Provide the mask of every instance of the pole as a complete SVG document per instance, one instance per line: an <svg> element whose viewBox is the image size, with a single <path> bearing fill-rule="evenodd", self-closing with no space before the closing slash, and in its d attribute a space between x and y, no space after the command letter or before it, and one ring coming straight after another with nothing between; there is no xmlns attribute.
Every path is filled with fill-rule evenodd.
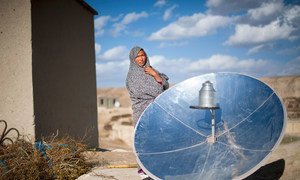
<svg viewBox="0 0 300 180"><path fill-rule="evenodd" d="M211 124L212 128L212 143L216 142L215 141L215 119L214 115L215 117L215 112L214 111L216 110L212 109L211 108L211 113L212 119L211 123L213 124Z"/></svg>

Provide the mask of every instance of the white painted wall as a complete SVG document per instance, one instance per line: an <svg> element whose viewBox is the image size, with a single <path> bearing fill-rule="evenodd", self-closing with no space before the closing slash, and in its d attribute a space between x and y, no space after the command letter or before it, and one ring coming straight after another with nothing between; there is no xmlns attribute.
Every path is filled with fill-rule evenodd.
<svg viewBox="0 0 300 180"><path fill-rule="evenodd" d="M29 135L32 139L34 136L34 119L33 98L32 75L32 63L31 59L32 53L31 38L31 5L30 0L0 0L0 118L8 122L8 126L9 128L13 127L18 129L22 133L20 134ZM0 124L0 133L3 128L3 124Z"/></svg>

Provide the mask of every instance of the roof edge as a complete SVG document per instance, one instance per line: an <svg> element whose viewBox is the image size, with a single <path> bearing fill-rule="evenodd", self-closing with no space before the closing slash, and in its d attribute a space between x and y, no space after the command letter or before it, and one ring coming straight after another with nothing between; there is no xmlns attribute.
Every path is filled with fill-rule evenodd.
<svg viewBox="0 0 300 180"><path fill-rule="evenodd" d="M77 0L77 2L78 2L83 6L94 15L98 15L98 12L87 3L83 0Z"/></svg>

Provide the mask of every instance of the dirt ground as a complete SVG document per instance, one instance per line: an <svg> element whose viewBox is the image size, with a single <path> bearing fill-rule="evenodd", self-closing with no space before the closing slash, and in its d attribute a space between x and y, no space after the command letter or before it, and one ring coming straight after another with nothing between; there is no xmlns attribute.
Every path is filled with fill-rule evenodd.
<svg viewBox="0 0 300 180"><path fill-rule="evenodd" d="M101 138L101 143L100 148L99 148L94 151L88 151L86 157L91 161L100 163L100 165L108 166L111 165L131 165L129 166L135 165L136 167L136 159L131 147L130 147L120 140L116 140L112 141L113 140L103 138L102 140Z"/></svg>
<svg viewBox="0 0 300 180"><path fill-rule="evenodd" d="M116 179L120 180L131 179L139 179L136 173L136 165L135 156L130 147L121 141L112 141L108 139L101 139L101 148L93 151L89 151L86 156L90 160L98 163L98 164L94 171L94 174L97 174L97 179ZM263 166L253 174L246 179L248 180L267 179L300 180L300 135L294 135L290 136L286 135L280 145L271 155L264 166ZM92 179L91 176L84 175L87 178L82 177L78 180Z"/></svg>
<svg viewBox="0 0 300 180"><path fill-rule="evenodd" d="M300 135L296 135L288 136L286 135L283 140L279 147L272 153L265 166L261 167L256 173L253 177L255 179L259 179L259 177L263 179L271 179L294 180L300 180Z"/></svg>

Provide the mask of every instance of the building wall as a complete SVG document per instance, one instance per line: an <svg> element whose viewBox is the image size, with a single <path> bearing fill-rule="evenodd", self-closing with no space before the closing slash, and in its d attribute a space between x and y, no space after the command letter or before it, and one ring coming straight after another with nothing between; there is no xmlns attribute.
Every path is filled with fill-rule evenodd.
<svg viewBox="0 0 300 180"><path fill-rule="evenodd" d="M31 23L30 0L0 0L0 93L0 119L7 121L9 129L13 127L18 129L22 135L25 135L34 138L34 121L33 98L32 75L32 66L31 57L32 53L31 38ZM2 134L3 124L0 124L0 132Z"/></svg>
<svg viewBox="0 0 300 180"><path fill-rule="evenodd" d="M97 113L96 80L94 40L93 14L84 7L76 0L42 0L32 0L32 26L33 66L33 78L34 102L36 121L36 134L38 138L58 133L61 137L66 134L76 138L83 138L87 131L88 139L87 143L91 146L98 146Z"/></svg>

